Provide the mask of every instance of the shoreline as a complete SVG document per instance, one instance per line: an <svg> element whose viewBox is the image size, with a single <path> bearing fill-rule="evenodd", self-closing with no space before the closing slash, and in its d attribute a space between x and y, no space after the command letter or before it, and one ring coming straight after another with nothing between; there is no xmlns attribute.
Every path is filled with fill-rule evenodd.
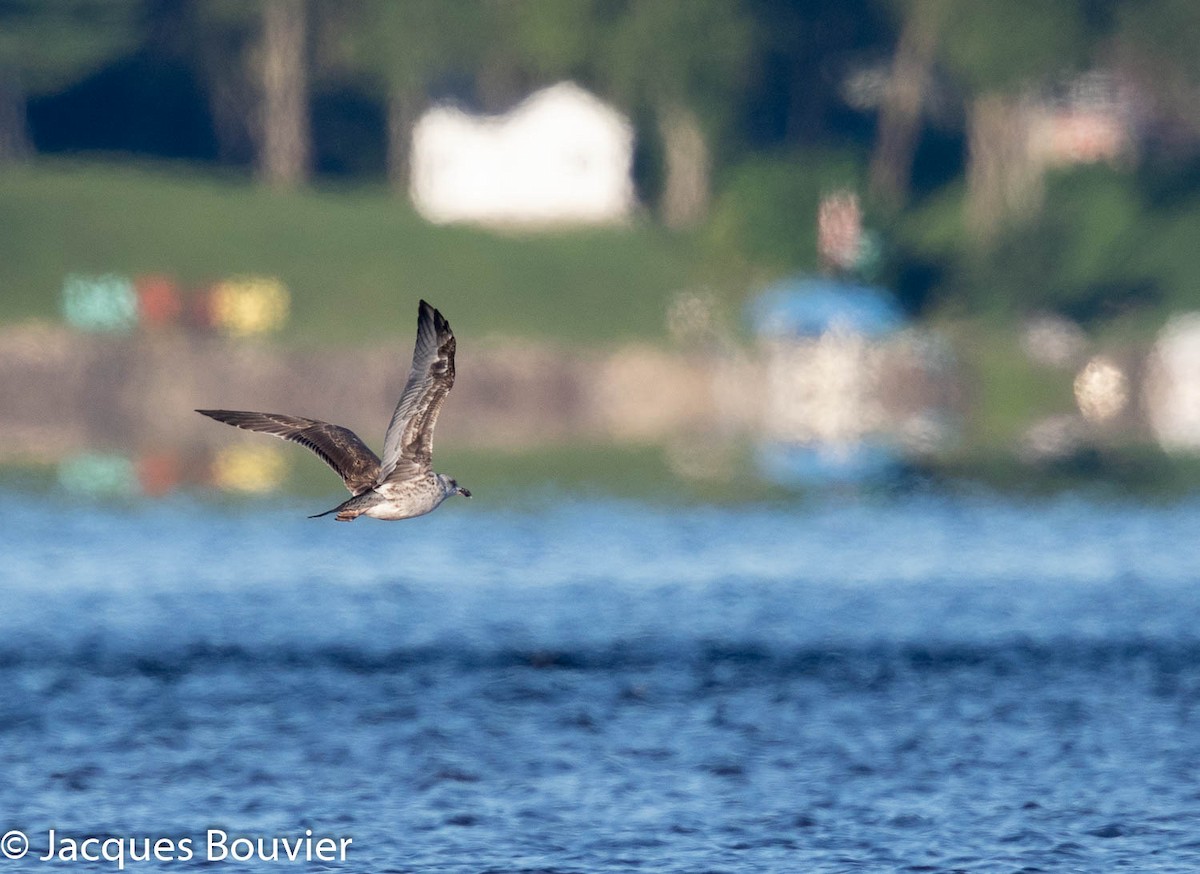
<svg viewBox="0 0 1200 874"><path fill-rule="evenodd" d="M199 407L276 411L308 416L350 427L371 444L381 438L408 373L410 351L402 342L333 349L299 349L266 342L173 332L143 332L119 336L82 333L59 325L24 323L0 329L0 460L47 460L97 445L144 451L163 446L203 450L229 441L226 429L204 428L193 411ZM494 341L459 356L456 384L439 421L438 443L466 448L512 447L582 440L628 442L658 441L681 431L709 428L722 415L715 390L718 361L668 353L647 345L628 345L609 352L590 350L568 353L539 344Z"/></svg>

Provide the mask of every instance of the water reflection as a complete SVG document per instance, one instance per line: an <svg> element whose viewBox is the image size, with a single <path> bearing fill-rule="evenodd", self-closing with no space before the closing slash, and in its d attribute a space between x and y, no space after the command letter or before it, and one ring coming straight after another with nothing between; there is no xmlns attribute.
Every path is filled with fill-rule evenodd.
<svg viewBox="0 0 1200 874"><path fill-rule="evenodd" d="M791 503L857 493L992 491L1020 496L1070 492L1169 500L1200 492L1200 458L1169 454L1152 445L1112 448L1087 446L1065 454L1025 455L908 455L892 444L863 442L837 447L762 442L750 445L705 437L659 445L628 447L599 444L544 447L528 452L492 452L449 446L439 450L439 464L472 484L472 490L488 506L507 506L543 496L625 497L663 505ZM270 499L270 505L304 503L300 509L315 513L340 492L321 461L282 449L239 447L193 454L159 450L135 458L104 451L70 455L53 464L0 464L0 484L35 491L55 490L91 501L162 498L175 493L213 493L241 500Z"/></svg>
<svg viewBox="0 0 1200 874"><path fill-rule="evenodd" d="M770 481L784 485L807 487L854 483L882 482L899 477L903 469L902 456L894 447L882 443L861 440L841 445L825 443L760 443L756 454L757 470Z"/></svg>
<svg viewBox="0 0 1200 874"><path fill-rule="evenodd" d="M272 446L234 446L221 449L214 458L210 468L212 485L228 491L261 493L280 489L286 478L289 467L282 450Z"/></svg>
<svg viewBox="0 0 1200 874"><path fill-rule="evenodd" d="M187 458L170 450L147 453L135 458L112 452L90 451L67 456L54 465L57 485L66 492L93 497L159 497L186 487L206 487L234 493L267 493L285 488L289 481L290 468L283 452L273 447L252 447L230 446L211 454L197 454Z"/></svg>

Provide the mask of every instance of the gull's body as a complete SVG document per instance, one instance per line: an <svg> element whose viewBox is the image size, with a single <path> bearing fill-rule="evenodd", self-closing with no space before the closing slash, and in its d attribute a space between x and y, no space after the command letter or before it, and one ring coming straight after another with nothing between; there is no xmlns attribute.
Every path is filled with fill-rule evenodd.
<svg viewBox="0 0 1200 874"><path fill-rule="evenodd" d="M446 318L422 299L419 308L418 327L411 370L385 436L382 460L349 429L318 420L284 414L218 410L196 410L204 415L239 428L270 434L308 447L340 476L353 497L319 516L335 513L338 521L351 521L361 515L384 520L397 520L422 515L435 509L448 497L457 493L470 498L470 492L448 477L431 469L432 436L439 411L454 382L455 339Z"/></svg>

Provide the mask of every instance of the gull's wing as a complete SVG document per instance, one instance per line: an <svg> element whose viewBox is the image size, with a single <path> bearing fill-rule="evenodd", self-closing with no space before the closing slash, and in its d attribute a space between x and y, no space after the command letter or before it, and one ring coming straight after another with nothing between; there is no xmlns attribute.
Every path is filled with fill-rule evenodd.
<svg viewBox="0 0 1200 874"><path fill-rule="evenodd" d="M317 420L283 414L242 411L210 410L196 410L201 414L238 428L270 434L306 447L311 450L335 471L355 496L372 488L379 477L380 459L349 429Z"/></svg>
<svg viewBox="0 0 1200 874"><path fill-rule="evenodd" d="M433 432L439 412L454 382L455 374L454 361L456 342L448 322L437 310L422 299L419 306L418 327L411 368L403 391L386 432L379 479L404 479L430 469Z"/></svg>

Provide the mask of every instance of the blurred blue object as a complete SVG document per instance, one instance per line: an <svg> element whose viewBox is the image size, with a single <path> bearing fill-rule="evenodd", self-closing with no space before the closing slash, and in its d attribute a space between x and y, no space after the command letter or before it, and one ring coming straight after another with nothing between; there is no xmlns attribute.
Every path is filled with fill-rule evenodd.
<svg viewBox="0 0 1200 874"><path fill-rule="evenodd" d="M70 274L64 281L62 293L63 316L71 326L82 330L95 331L127 332L135 327L138 321L138 302L134 284L130 278L112 274L97 276Z"/></svg>
<svg viewBox="0 0 1200 874"><path fill-rule="evenodd" d="M60 462L58 470L58 478L61 487L69 492L93 495L131 495L138 492L138 480L135 465L131 459L116 454L84 453Z"/></svg>
<svg viewBox="0 0 1200 874"><path fill-rule="evenodd" d="M759 472L768 481L784 486L803 486L816 487L877 482L895 477L901 470L900 458L892 447L877 441L860 441L848 444L767 442L759 444L756 453L756 461Z"/></svg>
<svg viewBox="0 0 1200 874"><path fill-rule="evenodd" d="M906 317L892 294L883 288L820 277L795 276L770 286L750 301L747 307L747 316L752 328L758 336L778 339L818 336L835 329L851 332L870 338L880 337L901 329L906 324Z"/></svg>

